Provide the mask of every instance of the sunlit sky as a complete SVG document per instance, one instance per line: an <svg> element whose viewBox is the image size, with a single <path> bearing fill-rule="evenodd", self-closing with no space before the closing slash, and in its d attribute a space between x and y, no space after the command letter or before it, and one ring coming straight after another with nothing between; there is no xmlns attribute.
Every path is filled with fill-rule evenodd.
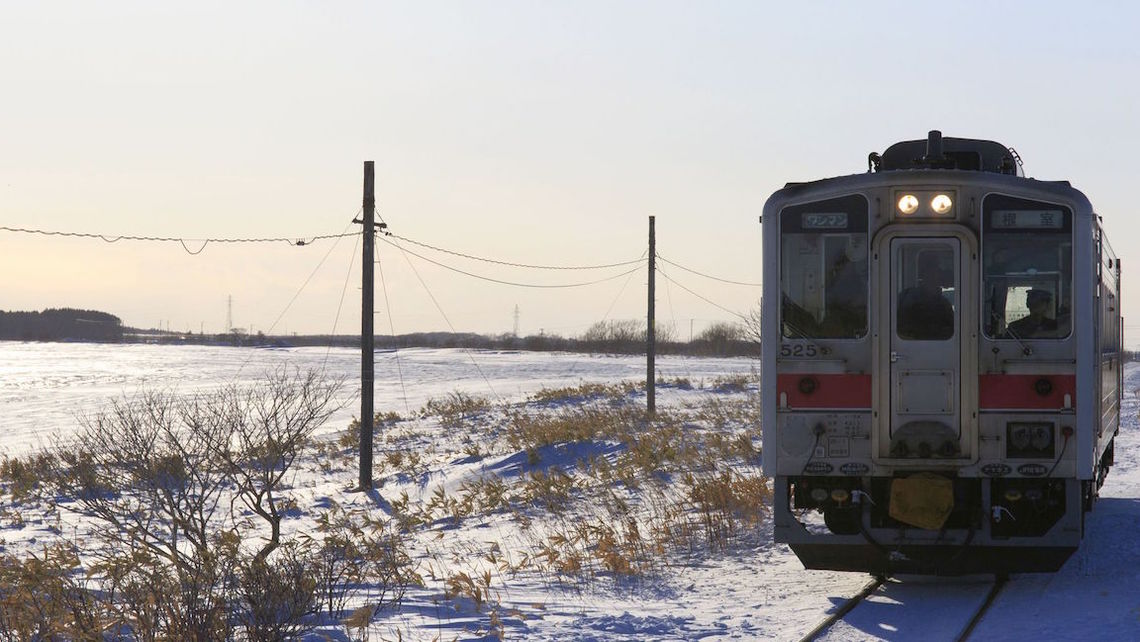
<svg viewBox="0 0 1140 642"><path fill-rule="evenodd" d="M658 254L676 264L730 281L759 283L761 268L759 215L766 197L785 183L865 171L867 153L939 128L945 135L993 139L1018 149L1029 177L1069 180L1091 198L1124 262L1125 316L1140 316L1140 294L1129 286L1132 257L1140 257L1140 224L1131 213L1140 160L1140 50L1135 31L1140 11L1133 3L956 2L952 3L570 2L170 3L166 2L0 2L0 225L63 232L188 238L301 238L350 232L361 203L362 161L375 160L379 215L401 237L467 254L529 265L594 265L636 260L646 251L648 216L656 216ZM274 333L360 332L360 257L355 237L306 245L212 243L192 257L179 244L0 233L0 309L91 308L118 314L130 326L223 332L231 295L233 325ZM526 288L475 279L434 265L378 242L377 333L446 330L511 333L517 305L520 334L579 335L597 320L645 317L646 271L577 289ZM759 288L714 281L663 263L656 316L681 338L757 305ZM615 276L629 268L582 271L515 270L400 244L441 263L492 279L538 285L581 283ZM1140 320L1125 329L1140 338Z"/></svg>

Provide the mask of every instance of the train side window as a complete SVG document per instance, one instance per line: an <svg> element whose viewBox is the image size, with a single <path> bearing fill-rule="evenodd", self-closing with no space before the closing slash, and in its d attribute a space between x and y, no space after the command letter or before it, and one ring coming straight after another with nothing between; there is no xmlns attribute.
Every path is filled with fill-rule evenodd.
<svg viewBox="0 0 1140 642"><path fill-rule="evenodd" d="M781 328L784 338L802 338L858 339L867 336L867 313L869 282L869 262L867 240L867 203L864 197L856 195L809 204L787 207L781 214L780 274L781 286Z"/></svg>
<svg viewBox="0 0 1140 642"><path fill-rule="evenodd" d="M1072 273L1072 215L1067 207L992 194L985 199L982 250L983 292L982 321L984 335L994 339L1060 339L1069 336L1071 327Z"/></svg>

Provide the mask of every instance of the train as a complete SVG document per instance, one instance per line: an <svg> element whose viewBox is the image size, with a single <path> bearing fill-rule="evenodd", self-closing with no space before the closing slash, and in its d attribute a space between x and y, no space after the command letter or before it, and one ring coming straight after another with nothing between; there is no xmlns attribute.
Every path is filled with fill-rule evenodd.
<svg viewBox="0 0 1140 642"><path fill-rule="evenodd" d="M768 198L760 218L764 259L761 308L762 461L775 493L772 514L774 541L788 544L806 568L868 572L878 576L992 574L1057 571L1080 546L1086 521L1114 459L1114 438L1119 431L1122 385L1121 265L1088 198L1068 182L1029 179L1015 150L992 140L946 137L932 130L925 139L901 141L868 156L866 172L786 185Z"/></svg>

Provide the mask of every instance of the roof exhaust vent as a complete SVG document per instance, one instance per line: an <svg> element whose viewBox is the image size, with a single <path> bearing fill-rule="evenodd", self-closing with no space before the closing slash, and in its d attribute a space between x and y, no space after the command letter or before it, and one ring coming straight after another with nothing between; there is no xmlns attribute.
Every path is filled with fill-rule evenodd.
<svg viewBox="0 0 1140 642"><path fill-rule="evenodd" d="M943 155L942 134L940 130L931 130L928 134L925 162L942 160Z"/></svg>
<svg viewBox="0 0 1140 642"><path fill-rule="evenodd" d="M927 159L937 159L937 157L942 156L942 132L935 129L931 129L927 136Z"/></svg>

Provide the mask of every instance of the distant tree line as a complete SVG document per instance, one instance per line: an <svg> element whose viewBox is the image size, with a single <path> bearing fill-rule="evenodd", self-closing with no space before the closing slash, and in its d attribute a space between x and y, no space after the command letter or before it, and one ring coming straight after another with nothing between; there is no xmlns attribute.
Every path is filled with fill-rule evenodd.
<svg viewBox="0 0 1140 642"><path fill-rule="evenodd" d="M221 334L195 334L123 327L119 318L104 312L64 308L33 312L0 312L0 340L44 341L144 342L149 343L226 345L248 347L327 346L360 347L360 337L353 335L283 335L249 334L236 330ZM429 332L375 336L375 347L382 350L419 347L629 354L645 354L647 322L643 319L597 321L577 338L545 333L523 336L510 334L486 335L473 333ZM675 326L669 323L658 323L655 333L657 353L702 356L759 356L760 346L758 324L721 322L712 324L689 341L678 341Z"/></svg>
<svg viewBox="0 0 1140 642"><path fill-rule="evenodd" d="M503 334L495 336L469 333L418 333L394 336L376 336L375 344L377 349L420 347L504 350L549 351L626 354L644 354L646 349L646 322L642 320L609 320L594 323L581 337L565 337L555 334L542 334L522 336ZM759 356L760 342L752 337L743 324L729 323L718 323L710 326L690 341L678 341L674 327L670 324L659 324L654 333L657 353L699 356Z"/></svg>
<svg viewBox="0 0 1140 642"><path fill-rule="evenodd" d="M41 341L57 341L66 340L108 342L122 341L123 335L123 327L119 318L110 314L97 311L63 308L45 310L41 312L7 311L0 311L0 340Z"/></svg>

